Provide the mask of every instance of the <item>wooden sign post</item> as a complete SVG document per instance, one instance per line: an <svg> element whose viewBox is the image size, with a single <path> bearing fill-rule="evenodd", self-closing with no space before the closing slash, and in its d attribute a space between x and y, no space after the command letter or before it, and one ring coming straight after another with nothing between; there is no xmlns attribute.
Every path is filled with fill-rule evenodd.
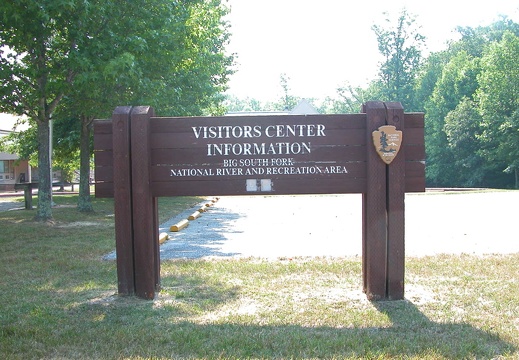
<svg viewBox="0 0 519 360"><path fill-rule="evenodd" d="M163 196L331 194L363 193L363 284L366 295L371 300L402 299L404 295L404 193L425 191L424 117L422 113L405 113L400 103L367 102L359 114L164 118L156 117L150 107L117 107L111 120L97 120L94 125L96 197L114 197L118 283L118 293L152 300L160 286L160 264L158 234L157 198Z"/></svg>

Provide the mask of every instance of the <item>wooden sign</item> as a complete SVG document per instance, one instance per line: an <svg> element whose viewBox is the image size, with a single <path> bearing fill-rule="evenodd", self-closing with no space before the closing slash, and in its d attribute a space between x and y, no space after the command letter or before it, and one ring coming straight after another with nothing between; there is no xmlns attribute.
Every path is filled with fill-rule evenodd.
<svg viewBox="0 0 519 360"><path fill-rule="evenodd" d="M367 141L366 114L340 114L342 115L197 117L189 118L166 118L152 117L148 118L149 130L150 179L152 196L231 195L362 193L366 191L367 169ZM114 197L114 176L112 154L112 120L95 122L96 197ZM423 165L424 151L420 146L420 138L423 134L423 127L419 117L413 114L406 115L407 150L404 155L406 164L405 191L420 191L424 185Z"/></svg>
<svg viewBox="0 0 519 360"><path fill-rule="evenodd" d="M150 107L117 107L111 120L98 120L94 122L95 190L96 197L114 197L118 284L119 294L133 294L151 300L160 286L160 267L157 198L167 196L328 194L363 193L363 287L369 299L402 299L404 292L404 192L425 191L424 117L422 113L405 114L399 103L367 102L360 114L214 117L168 118L156 117Z"/></svg>
<svg viewBox="0 0 519 360"><path fill-rule="evenodd" d="M380 157L385 163L389 165L396 157L400 149L402 141L402 131L396 130L396 127L391 125L387 125L381 126L378 130L373 132L373 143L377 152Z"/></svg>

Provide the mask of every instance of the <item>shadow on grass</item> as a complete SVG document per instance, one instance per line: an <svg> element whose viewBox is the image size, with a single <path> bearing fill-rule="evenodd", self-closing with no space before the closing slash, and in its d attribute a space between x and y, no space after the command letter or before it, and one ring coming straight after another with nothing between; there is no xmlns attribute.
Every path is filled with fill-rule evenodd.
<svg viewBox="0 0 519 360"><path fill-rule="evenodd" d="M479 329L467 323L440 323L432 321L428 318L411 302L407 300L389 301L372 302L376 309L387 316L393 325L386 329L381 329L386 335L397 343L404 344L406 350L403 354L417 356L429 352L433 352L447 358L494 358L499 355L509 354L518 350L514 345L501 339L498 334ZM393 355L403 355L399 353Z"/></svg>
<svg viewBox="0 0 519 360"><path fill-rule="evenodd" d="M144 301L133 298L118 298L107 308L98 310L104 312L103 318L111 324L124 324L128 333L142 337L149 346L145 349L129 345L123 350L132 356L176 356L194 358L334 358L356 357L365 358L381 357L478 358L491 358L514 353L518 350L513 344L503 340L496 334L478 329L466 323L437 323L428 319L414 304L406 300L371 303L377 310L387 316L392 324L384 327L354 327L304 326L297 324L263 325L252 316L237 317L233 320L220 319L213 323L207 320L205 324L196 318L217 309L222 304L236 300L241 289L218 283L207 284L203 278L193 277L170 278L165 281L168 285L157 301ZM121 320L129 316L135 320L130 323Z"/></svg>
<svg viewBox="0 0 519 360"><path fill-rule="evenodd" d="M59 301L40 304L26 304L30 308L38 308L24 314L23 326L16 325L20 318L13 318L14 323L1 325L0 332L5 343L4 354L25 356L24 349L30 349L31 357L117 358L122 357L167 358L342 358L350 357L365 358L405 357L430 358L491 358L515 353L518 348L496 335L463 323L437 323L429 319L409 300L371 303L380 313L386 314L391 323L386 326L360 327L339 327L283 323L273 310L273 324L264 323L253 315L220 317L214 323L205 316L240 298L241 288L216 279L194 274L171 274L163 277L164 288L157 300L149 301L107 294L109 284L103 284L104 296L97 290L98 298L80 301L93 295L87 291L83 294L71 292ZM320 322L318 318L308 320L302 316L301 322ZM38 350L28 345L39 343Z"/></svg>

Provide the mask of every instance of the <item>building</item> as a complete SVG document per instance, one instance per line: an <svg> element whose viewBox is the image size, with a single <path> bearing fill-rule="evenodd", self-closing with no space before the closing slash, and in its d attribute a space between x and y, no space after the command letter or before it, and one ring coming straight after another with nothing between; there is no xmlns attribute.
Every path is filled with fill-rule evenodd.
<svg viewBox="0 0 519 360"><path fill-rule="evenodd" d="M14 191L14 184L20 182L30 182L32 178L32 170L27 160L21 159L15 154L11 154L3 152L0 152L0 191ZM14 131L17 118L11 115L5 114L0 114L0 137L6 136Z"/></svg>
<svg viewBox="0 0 519 360"><path fill-rule="evenodd" d="M245 116L278 115L302 115L319 114L318 110L306 99L302 99L292 110L280 111L248 111L228 112L225 116Z"/></svg>

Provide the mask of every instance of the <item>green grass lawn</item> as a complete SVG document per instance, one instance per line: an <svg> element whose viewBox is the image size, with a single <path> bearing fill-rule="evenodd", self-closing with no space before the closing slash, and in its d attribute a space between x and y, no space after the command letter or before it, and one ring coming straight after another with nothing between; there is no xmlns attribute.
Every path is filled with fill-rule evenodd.
<svg viewBox="0 0 519 360"><path fill-rule="evenodd" d="M361 258L324 258L269 261L260 259L187 260L163 261L161 268L162 290L154 301L118 296L115 261L103 261L102 256L114 250L113 201L106 199L94 199L95 214L81 214L72 207L61 206L53 210L55 221L51 224L33 222L35 211L18 210L0 213L0 359L58 359L281 358L369 358L464 359L519 358L519 254L486 256L434 256L422 258L408 258L406 262L406 301L369 302L362 292ZM199 202L198 198L168 198L159 201L161 221ZM76 196L54 196L58 205L75 205Z"/></svg>

